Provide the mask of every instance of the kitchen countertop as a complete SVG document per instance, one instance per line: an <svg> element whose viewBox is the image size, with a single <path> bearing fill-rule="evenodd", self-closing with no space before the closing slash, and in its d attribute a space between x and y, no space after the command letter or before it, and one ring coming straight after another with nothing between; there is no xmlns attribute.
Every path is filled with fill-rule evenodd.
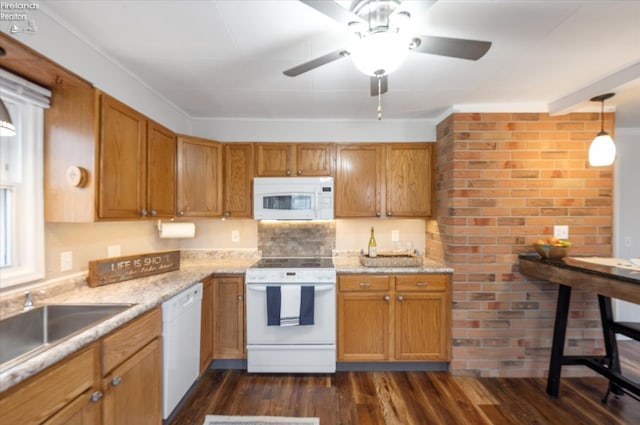
<svg viewBox="0 0 640 425"><path fill-rule="evenodd" d="M73 289L57 293L39 302L36 297L36 306L43 304L117 303L133 304L130 308L40 353L5 370L0 370L0 393L50 366L83 347L95 341L145 312L157 307L170 298L212 274L244 274L247 268L259 260L259 253L255 254L249 254L232 257L198 254L182 257L180 270L96 287L89 287L86 283L74 284ZM444 266L440 263L425 258L422 267L366 267L360 264L358 255L336 255L334 261L337 273L452 273L453 269ZM15 305L21 298L11 303L5 303L3 308L21 310L21 305Z"/></svg>
<svg viewBox="0 0 640 425"><path fill-rule="evenodd" d="M46 299L46 304L118 303L135 304L124 311L24 361L5 370L0 370L0 392L4 391L20 382L52 365L72 353L98 339L147 311L153 309L172 297L212 274L241 274L259 258L247 257L230 259L209 257L193 259L182 259L180 270L166 273L92 288L86 285L78 289L54 296Z"/></svg>

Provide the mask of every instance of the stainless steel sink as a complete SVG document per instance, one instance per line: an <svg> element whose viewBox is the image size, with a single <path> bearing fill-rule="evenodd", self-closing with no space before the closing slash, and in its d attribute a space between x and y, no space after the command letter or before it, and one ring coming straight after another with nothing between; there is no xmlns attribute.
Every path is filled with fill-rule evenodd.
<svg viewBox="0 0 640 425"><path fill-rule="evenodd" d="M131 304L51 304L37 307L7 318L0 321L0 365L4 369L7 365L6 363L22 360L41 351L123 311L132 306Z"/></svg>

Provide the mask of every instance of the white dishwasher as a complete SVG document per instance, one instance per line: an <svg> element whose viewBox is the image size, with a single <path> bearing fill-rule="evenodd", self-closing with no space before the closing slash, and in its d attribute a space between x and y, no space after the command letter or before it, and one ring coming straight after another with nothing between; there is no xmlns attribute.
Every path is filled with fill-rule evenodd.
<svg viewBox="0 0 640 425"><path fill-rule="evenodd" d="M198 376L199 371L201 315L202 293L202 283L198 283L166 301L162 305L163 337L163 419L167 419Z"/></svg>

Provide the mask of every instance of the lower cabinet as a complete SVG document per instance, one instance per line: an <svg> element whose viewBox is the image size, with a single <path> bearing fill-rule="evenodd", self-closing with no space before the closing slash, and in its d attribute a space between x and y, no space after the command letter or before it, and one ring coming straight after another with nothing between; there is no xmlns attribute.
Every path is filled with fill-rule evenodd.
<svg viewBox="0 0 640 425"><path fill-rule="evenodd" d="M240 275L214 275L213 284L213 296L214 304L213 323L214 359L246 359L245 310L245 292L244 277Z"/></svg>
<svg viewBox="0 0 640 425"><path fill-rule="evenodd" d="M162 370L161 357L162 353L161 338L162 326L161 309L158 307L110 334L102 339L102 386L104 394L103 409L103 425L160 425L162 421Z"/></svg>
<svg viewBox="0 0 640 425"><path fill-rule="evenodd" d="M161 343L161 312L159 307L116 330L103 338L73 354L12 388L0 394L0 424L43 425L162 425L162 398Z"/></svg>
<svg viewBox="0 0 640 425"><path fill-rule="evenodd" d="M388 275L368 274L338 275L338 361L449 361L451 354L451 309L450 278L449 274L408 274Z"/></svg>
<svg viewBox="0 0 640 425"><path fill-rule="evenodd" d="M7 391L0 394L0 423L5 424L17 424L26 425L46 423L57 424L100 424L99 412L101 395L98 377L99 344L93 344L68 357ZM98 394L95 399L91 400L92 393Z"/></svg>
<svg viewBox="0 0 640 425"><path fill-rule="evenodd" d="M208 367L213 359L214 349L214 319L214 279L212 275L202 280L203 286L203 291L201 317L200 359L200 364L199 373L202 374Z"/></svg>

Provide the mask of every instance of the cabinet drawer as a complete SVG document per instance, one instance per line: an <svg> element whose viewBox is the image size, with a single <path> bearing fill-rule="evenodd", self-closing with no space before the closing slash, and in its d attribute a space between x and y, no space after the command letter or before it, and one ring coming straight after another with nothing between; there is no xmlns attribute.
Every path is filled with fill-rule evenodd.
<svg viewBox="0 0 640 425"><path fill-rule="evenodd" d="M447 288L448 276L445 274L422 274L420 275L397 275L395 278L395 285L396 291L443 291Z"/></svg>
<svg viewBox="0 0 640 425"><path fill-rule="evenodd" d="M385 275L360 274L360 275L338 276L339 291L386 291L390 290L390 281L389 276Z"/></svg>
<svg viewBox="0 0 640 425"><path fill-rule="evenodd" d="M159 307L136 319L105 337L102 342L102 375L104 376L110 372L123 361L135 353L152 340L161 335L161 310Z"/></svg>
<svg viewBox="0 0 640 425"><path fill-rule="evenodd" d="M96 375L98 356L98 346L95 344L41 372L8 392L0 395L0 414L3 424L39 424L56 412L70 403L84 392L93 387Z"/></svg>

